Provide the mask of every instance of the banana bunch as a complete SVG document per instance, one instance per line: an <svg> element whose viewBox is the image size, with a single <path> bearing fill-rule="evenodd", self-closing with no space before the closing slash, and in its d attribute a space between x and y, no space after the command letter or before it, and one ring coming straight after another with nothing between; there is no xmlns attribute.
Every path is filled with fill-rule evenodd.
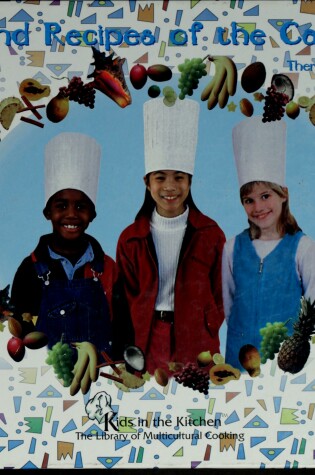
<svg viewBox="0 0 315 475"><path fill-rule="evenodd" d="M73 370L74 377L71 384L70 389L70 395L73 396L81 389L82 393L86 394L90 388L92 382L94 382L98 379L98 375L97 360L98 360L96 347L92 343L84 341L85 342L77 342L72 344L77 350L78 354L78 358Z"/></svg>
<svg viewBox="0 0 315 475"><path fill-rule="evenodd" d="M229 97L235 95L237 84L237 70L233 60L226 56L212 56L208 58L215 64L215 73L211 81L204 89L201 94L201 101L208 101L208 109L211 110L218 104L221 109L225 107L229 99Z"/></svg>

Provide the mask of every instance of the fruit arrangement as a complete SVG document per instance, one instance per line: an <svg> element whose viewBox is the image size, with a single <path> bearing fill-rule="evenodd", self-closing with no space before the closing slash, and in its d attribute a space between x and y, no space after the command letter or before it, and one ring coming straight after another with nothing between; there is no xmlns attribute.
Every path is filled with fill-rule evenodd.
<svg viewBox="0 0 315 475"><path fill-rule="evenodd" d="M262 364L266 363L267 359L273 360L275 358L275 354L279 351L281 343L287 338L288 333L288 329L286 326L286 322L276 322L272 323L268 322L265 327L260 329L260 334L262 338L259 351L261 358L261 362Z"/></svg>
<svg viewBox="0 0 315 475"><path fill-rule="evenodd" d="M207 101L207 105L209 110L213 109L218 103L221 110L225 107L229 99L229 97L235 94L237 86L237 71L236 66L233 60L226 56L210 56L207 58L215 64L215 73L211 81L204 89L201 94L201 101Z"/></svg>
<svg viewBox="0 0 315 475"><path fill-rule="evenodd" d="M297 321L293 325L294 333L283 342L279 351L277 361L279 368L286 372L289 372L293 374L297 373L303 369L308 359L310 352L310 341L312 336L315 332L315 300L313 303L308 299L301 297L301 307Z"/></svg>
<svg viewBox="0 0 315 475"><path fill-rule="evenodd" d="M172 71L169 67L165 65L159 64L152 65L147 68L143 65L137 63L137 64L132 67L129 75L130 81L133 87L138 90L142 89L146 83L148 78L154 81L159 82L163 82L168 80L172 78Z"/></svg>
<svg viewBox="0 0 315 475"><path fill-rule="evenodd" d="M16 320L13 325L12 321L8 327L11 332L13 327L14 334L8 341L7 346L7 350L12 359L17 362L21 361L25 355L25 349L28 348L33 350L42 348L47 345L48 341L48 337L45 333L37 331L33 331L29 332L23 336L22 329L21 325L21 333L18 334L21 336L17 336L17 330L19 322ZM10 318L14 320L14 317L10 317Z"/></svg>
<svg viewBox="0 0 315 475"><path fill-rule="evenodd" d="M48 344L48 336L42 332L36 331L36 328L33 322L33 316L29 313L24 313L21 315L16 314L14 306L10 303L9 290L10 286L9 285L0 291L0 319L1 323L7 321L9 333L12 335L7 343L7 352L14 361L19 362L24 358L26 352L26 348L33 350L42 348Z"/></svg>

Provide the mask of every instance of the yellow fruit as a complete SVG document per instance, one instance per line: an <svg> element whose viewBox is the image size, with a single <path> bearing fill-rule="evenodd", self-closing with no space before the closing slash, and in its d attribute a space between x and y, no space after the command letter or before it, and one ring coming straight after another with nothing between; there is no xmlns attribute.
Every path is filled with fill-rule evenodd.
<svg viewBox="0 0 315 475"><path fill-rule="evenodd" d="M53 98L50 101L47 105L46 112L47 118L52 122L57 123L63 120L67 115L69 111L69 98L66 98L59 95L58 95Z"/></svg>

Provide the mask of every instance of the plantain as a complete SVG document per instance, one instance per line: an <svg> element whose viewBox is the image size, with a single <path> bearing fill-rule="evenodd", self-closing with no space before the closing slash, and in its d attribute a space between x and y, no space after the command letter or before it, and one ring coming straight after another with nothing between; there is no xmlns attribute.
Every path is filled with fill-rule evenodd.
<svg viewBox="0 0 315 475"><path fill-rule="evenodd" d="M74 377L72 383L70 387L70 395L75 395L80 389L83 394L87 393L91 385L91 383L97 380L99 371L97 367L97 351L95 345L89 342L78 342L71 344L78 350L78 358L73 370Z"/></svg>
<svg viewBox="0 0 315 475"><path fill-rule="evenodd" d="M82 380L81 378L80 386L82 394L85 395L89 390L91 386L92 381L90 375L90 367L87 367L87 368L84 375L83 376Z"/></svg>
<svg viewBox="0 0 315 475"><path fill-rule="evenodd" d="M228 102L229 96L233 96L235 94L237 85L237 71L236 66L233 60L226 56L213 56L209 58L215 65L215 73L211 81L204 89L201 94L201 100L203 101L207 100L208 109L211 110L219 103L220 108L224 108Z"/></svg>
<svg viewBox="0 0 315 475"><path fill-rule="evenodd" d="M220 108L223 109L226 105L228 101L229 97L227 83L226 80L219 94L218 99L218 103Z"/></svg>

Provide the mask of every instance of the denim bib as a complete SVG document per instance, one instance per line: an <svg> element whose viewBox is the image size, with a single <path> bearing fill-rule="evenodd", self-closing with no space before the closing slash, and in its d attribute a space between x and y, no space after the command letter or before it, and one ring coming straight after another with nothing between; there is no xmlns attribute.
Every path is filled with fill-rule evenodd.
<svg viewBox="0 0 315 475"><path fill-rule="evenodd" d="M46 264L35 262L34 264L39 277L42 281L42 297L40 309L36 326L38 331L41 331L47 334L49 340L48 347L50 348L62 338L64 342L68 343L82 341L88 341L94 344L99 351L111 352L111 345L112 335L109 306L101 282L97 277L68 280L58 280L50 279L50 272Z"/></svg>

